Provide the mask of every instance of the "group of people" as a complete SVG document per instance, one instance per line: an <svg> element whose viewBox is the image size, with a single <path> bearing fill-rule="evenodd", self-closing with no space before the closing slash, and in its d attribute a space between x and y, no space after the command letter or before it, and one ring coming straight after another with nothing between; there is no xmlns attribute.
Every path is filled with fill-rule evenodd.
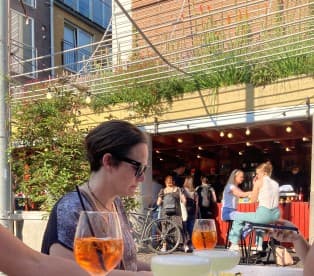
<svg viewBox="0 0 314 276"><path fill-rule="evenodd" d="M272 166L270 162L266 162L259 165L256 169L256 174L253 180L253 190L249 192L244 192L237 186L242 183L244 178L244 173L240 170L234 170L231 174L224 190L222 209L222 220L229 220L233 221L232 227L229 235L229 239L231 243L230 250L240 250L238 245L245 222L260 223L268 224L276 222L280 218L279 201L279 184L270 177L272 172ZM238 212L237 209L238 199L241 197L249 197L252 202L258 202L258 206L255 212ZM259 231L256 234L256 243L258 251L263 251L263 232Z"/></svg>
<svg viewBox="0 0 314 276"><path fill-rule="evenodd" d="M144 133L135 126L127 122L118 120L112 120L101 124L89 132L85 139L87 155L90 165L90 178L80 186L79 190L83 196L84 204L87 210L113 211L118 214L123 231L124 251L121 263L109 275L152 275L150 265L137 260L135 246L120 196L133 196L139 184L144 181L144 174L147 167L148 157L148 150L147 139ZM73 251L74 236L79 214L82 209L77 190L65 195L57 202L50 215L43 241L42 253L36 252L11 235L4 227L0 226L0 270L6 274L23 276L30 275L89 275L74 262ZM263 163L256 170L256 176L253 182L253 190L249 192L243 192L237 187L243 178L243 172L236 170L232 172L225 189L223 204L223 215L225 219L233 219L233 225L230 237L233 248L237 245L243 221L262 222L266 223L275 221L279 219L278 198L278 183L271 179L271 164ZM166 187L160 192L157 202L161 207L166 200L167 193L175 193L180 206L182 202L187 207L191 198L197 203L190 216L191 224L187 221L186 226L190 233L194 219L200 214L204 216L211 215L206 211L201 211L200 198L201 193L191 184L193 179L186 177L182 190L174 185L173 176L166 177ZM314 246L310 246L306 240L299 234L291 232L276 231L272 234L277 240L293 242L296 250L304 263L304 275L310 275L314 268ZM258 200L259 205L255 213L242 213L237 211L237 198L249 196L253 202ZM209 186L205 179L201 186ZM283 220L282 224L290 224ZM160 212L165 213L166 209Z"/></svg>
<svg viewBox="0 0 314 276"><path fill-rule="evenodd" d="M191 240L194 224L196 218L213 218L213 205L216 201L216 197L214 189L210 185L205 175L201 177L202 184L195 188L193 178L193 176L186 176L182 185L176 181L175 175L169 173L165 178L165 187L160 189L156 204L159 207L160 217L168 217L175 221L177 225L179 225L182 230L183 238L183 247L185 252L189 252L193 250Z"/></svg>

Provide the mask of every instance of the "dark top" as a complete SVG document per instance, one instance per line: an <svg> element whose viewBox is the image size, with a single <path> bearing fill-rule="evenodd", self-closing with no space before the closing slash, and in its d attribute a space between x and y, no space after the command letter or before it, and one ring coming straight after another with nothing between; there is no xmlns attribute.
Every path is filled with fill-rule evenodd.
<svg viewBox="0 0 314 276"><path fill-rule="evenodd" d="M49 250L52 244L57 243L72 251L77 223L78 223L79 215L82 209L77 192L70 192L61 198L54 207L50 215L44 235L41 250L42 253L49 254ZM124 245L123 263L124 269L132 271L137 271L136 247L133 239L127 217L120 198L116 198L114 203L120 220L122 230ZM87 211L91 211L95 210L91 203L86 195L82 193L83 200Z"/></svg>

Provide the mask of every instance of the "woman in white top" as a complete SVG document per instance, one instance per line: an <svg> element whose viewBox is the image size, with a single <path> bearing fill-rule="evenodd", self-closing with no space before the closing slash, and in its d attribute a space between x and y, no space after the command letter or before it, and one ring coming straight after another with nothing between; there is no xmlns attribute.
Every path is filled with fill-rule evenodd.
<svg viewBox="0 0 314 276"><path fill-rule="evenodd" d="M225 221L230 220L234 220L234 218L237 213L237 209L239 198L248 197L250 197L251 193L252 192L245 192L241 190L238 186L244 181L244 173L242 170L236 169L231 172L231 173L228 180L223 192L222 205L222 220Z"/></svg>
<svg viewBox="0 0 314 276"><path fill-rule="evenodd" d="M235 216L233 223L232 228L229 235L229 239L232 244L229 250L239 250L238 245L245 220L254 223L265 223L265 224L273 222L279 219L280 215L280 212L278 207L279 203L279 187L278 183L274 180L270 178L272 171L272 166L270 162L266 162L258 166L256 170L256 175L253 181L253 189L251 197L252 202L258 202L258 207L255 212L248 212L244 213L238 212ZM263 236L263 232L258 231L256 234L257 251L262 251Z"/></svg>

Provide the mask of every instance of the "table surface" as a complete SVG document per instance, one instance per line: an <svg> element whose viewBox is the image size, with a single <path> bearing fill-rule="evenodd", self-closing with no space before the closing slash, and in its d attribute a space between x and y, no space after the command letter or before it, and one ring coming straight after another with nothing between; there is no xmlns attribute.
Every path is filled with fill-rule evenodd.
<svg viewBox="0 0 314 276"><path fill-rule="evenodd" d="M301 268L281 267L279 267L252 265L237 265L236 267L229 271L227 272L231 272L234 273L241 272L242 276L253 276L251 275L258 276L265 276L263 275L272 276L299 276L303 275L303 269Z"/></svg>

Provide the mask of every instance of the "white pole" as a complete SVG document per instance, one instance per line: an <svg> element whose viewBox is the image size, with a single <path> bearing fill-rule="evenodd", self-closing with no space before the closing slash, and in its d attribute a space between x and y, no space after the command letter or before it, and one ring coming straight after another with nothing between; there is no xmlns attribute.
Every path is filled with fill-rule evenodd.
<svg viewBox="0 0 314 276"><path fill-rule="evenodd" d="M9 6L8 3L10 1L2 1L2 4L0 6L0 18L1 22L0 27L0 216L3 218L7 218L7 216L11 214L12 209L11 200L12 195L11 192L10 169L8 159L9 131L9 108L7 100L8 100L9 89L8 80L8 46L9 48L8 39ZM0 220L0 222L6 226L10 225L7 220Z"/></svg>

